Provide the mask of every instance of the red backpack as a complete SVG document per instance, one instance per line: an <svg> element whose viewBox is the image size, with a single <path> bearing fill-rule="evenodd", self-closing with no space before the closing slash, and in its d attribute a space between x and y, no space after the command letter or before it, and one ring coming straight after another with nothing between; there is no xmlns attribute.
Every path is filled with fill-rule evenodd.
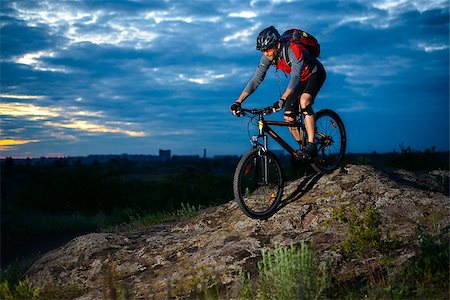
<svg viewBox="0 0 450 300"><path fill-rule="evenodd" d="M284 32L280 38L281 45L288 44L287 42L293 42L301 44L312 56L316 57L320 57L320 45L315 37L302 30L298 29L291 29Z"/></svg>

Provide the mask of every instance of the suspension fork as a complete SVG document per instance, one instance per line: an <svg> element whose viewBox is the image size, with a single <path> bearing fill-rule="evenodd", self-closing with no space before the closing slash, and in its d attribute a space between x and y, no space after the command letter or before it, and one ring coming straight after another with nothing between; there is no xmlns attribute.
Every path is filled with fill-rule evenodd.
<svg viewBox="0 0 450 300"><path fill-rule="evenodd" d="M259 115L258 126L258 135L263 138L263 144L264 150L262 151L267 152L268 150L268 140L267 135L265 135L264 129L265 127L264 120L262 115ZM263 176L264 184L268 184L269 171L268 164L268 156L267 154L263 156Z"/></svg>

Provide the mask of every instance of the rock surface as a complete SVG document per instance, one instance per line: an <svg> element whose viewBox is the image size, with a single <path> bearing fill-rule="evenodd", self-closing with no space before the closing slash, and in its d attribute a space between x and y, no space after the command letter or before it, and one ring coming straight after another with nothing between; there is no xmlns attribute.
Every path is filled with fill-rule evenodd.
<svg viewBox="0 0 450 300"><path fill-rule="evenodd" d="M191 296L203 287L216 284L227 298L236 298L239 287L239 274L241 270L255 274L261 248L273 248L275 244L283 245L298 244L303 240L310 241L322 260L331 259L333 276L339 280L344 281L367 275L367 265L378 262L382 255L378 252L368 253L361 261L344 254L336 245L349 237L345 226L334 218L337 212L353 208L357 213L368 207L379 212L381 240L387 243L393 241L397 244L392 266L401 266L418 255L418 223L430 230L437 227L448 229L450 224L450 213L448 193L448 172L429 173L420 175L400 170L383 170L368 166L357 166L349 165L345 174L338 170L331 174L310 176L288 183L285 189L283 204L278 212L268 220L261 221L248 218L239 209L235 200L223 205L202 210L199 215L176 222L112 233L94 233L78 237L65 245L46 254L33 265L27 274L34 286L41 288L54 286L75 287L82 291L79 299L101 299L107 288L107 274L113 272L117 282L128 286L132 297L150 299L181 298Z"/></svg>

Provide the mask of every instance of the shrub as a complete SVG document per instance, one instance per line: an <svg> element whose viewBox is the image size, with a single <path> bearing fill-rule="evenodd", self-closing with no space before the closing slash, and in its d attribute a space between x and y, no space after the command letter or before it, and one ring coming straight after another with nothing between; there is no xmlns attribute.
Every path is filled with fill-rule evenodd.
<svg viewBox="0 0 450 300"><path fill-rule="evenodd" d="M253 298L256 294L258 299L318 299L323 295L329 282L328 272L327 268L319 268L313 253L302 240L299 250L295 246L285 247L276 246L273 252L261 250L262 260L258 263L259 281L257 284L260 290L255 291L250 275L247 272L247 279L241 273L241 290L240 297L244 299Z"/></svg>
<svg viewBox="0 0 450 300"><path fill-rule="evenodd" d="M347 237L336 247L340 248L348 255L354 254L358 257L364 257L372 254L372 251L380 248L381 238L381 230L379 226L381 222L379 212L373 207L368 206L363 209L359 209L355 207L350 208L344 207L333 210L333 219L336 220L345 225L346 229Z"/></svg>
<svg viewBox="0 0 450 300"><path fill-rule="evenodd" d="M40 293L39 289L35 289L27 278L21 282L20 280L11 288L8 280L4 280L1 285L0 294L0 299L10 300L19 299L27 299L31 300L35 299L39 299Z"/></svg>
<svg viewBox="0 0 450 300"><path fill-rule="evenodd" d="M449 252L448 229L437 228L433 234L427 233L422 226L418 226L418 230L420 251L418 256L403 269L401 273L401 283L399 289L406 291L413 295L422 296L438 296L442 293L448 292L449 284L449 270L448 266L449 258Z"/></svg>

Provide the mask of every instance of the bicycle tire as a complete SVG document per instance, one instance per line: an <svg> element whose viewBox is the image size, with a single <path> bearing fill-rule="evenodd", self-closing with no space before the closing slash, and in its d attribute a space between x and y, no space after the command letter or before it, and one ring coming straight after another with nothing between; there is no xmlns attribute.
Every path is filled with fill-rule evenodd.
<svg viewBox="0 0 450 300"><path fill-rule="evenodd" d="M283 180L281 164L276 156L271 151L264 151L259 148L254 148L248 152L242 157L237 166L234 174L233 185L234 195L242 212L251 218L258 219L267 219L273 215L276 211L283 194ZM265 158L267 158L268 166L268 171L267 182L263 177L263 173L261 167Z"/></svg>
<svg viewBox="0 0 450 300"><path fill-rule="evenodd" d="M318 155L312 159L311 166L318 172L330 173L339 167L344 157L346 149L346 133L343 121L342 120L337 113L329 109L323 109L314 114L316 131L315 138L318 143L317 145L318 149ZM320 136L319 137L318 132L326 135L326 137Z"/></svg>

